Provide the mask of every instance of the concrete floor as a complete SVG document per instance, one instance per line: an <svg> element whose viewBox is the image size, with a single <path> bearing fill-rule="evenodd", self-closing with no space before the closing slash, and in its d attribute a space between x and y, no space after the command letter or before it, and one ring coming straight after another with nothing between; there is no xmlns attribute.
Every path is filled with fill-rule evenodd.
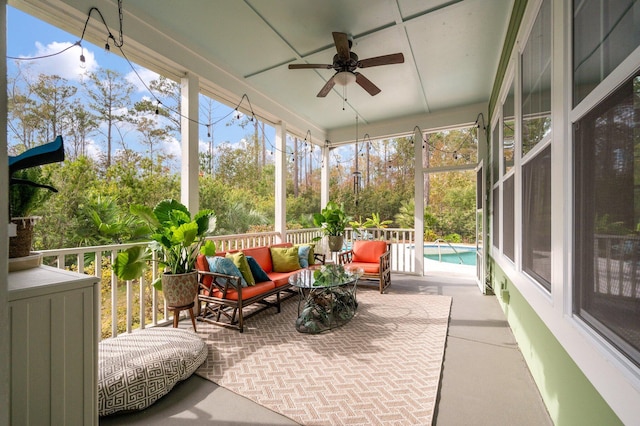
<svg viewBox="0 0 640 426"><path fill-rule="evenodd" d="M466 273L444 272L431 272L422 277L392 275L392 291L414 292L452 296L453 300L442 374L441 386L433 423L438 426L461 425L553 425L504 316L495 297L482 295L472 276ZM193 376L177 386L166 396L145 410L136 413L115 415L99 419L101 425L184 425L207 424L236 426L245 425L296 425L293 421L197 376Z"/></svg>

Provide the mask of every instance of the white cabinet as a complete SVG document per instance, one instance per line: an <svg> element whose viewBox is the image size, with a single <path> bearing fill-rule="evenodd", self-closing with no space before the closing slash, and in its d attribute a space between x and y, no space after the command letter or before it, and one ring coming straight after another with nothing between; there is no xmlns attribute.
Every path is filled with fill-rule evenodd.
<svg viewBox="0 0 640 426"><path fill-rule="evenodd" d="M8 274L8 294L10 326L10 378L11 424L24 425L58 424L63 425L89 425L98 423L97 406L97 371L99 332L99 279L95 277L44 266Z"/></svg>

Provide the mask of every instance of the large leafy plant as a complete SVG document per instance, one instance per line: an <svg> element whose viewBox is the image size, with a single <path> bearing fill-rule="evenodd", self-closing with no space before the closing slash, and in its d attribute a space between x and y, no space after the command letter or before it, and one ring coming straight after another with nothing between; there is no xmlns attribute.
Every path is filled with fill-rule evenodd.
<svg viewBox="0 0 640 426"><path fill-rule="evenodd" d="M13 172L12 179L9 190L10 217L26 217L30 215L32 211L41 206L49 197L53 192L57 192L54 188L48 185L50 178L43 174L41 167L33 167ZM34 185L30 185L25 182L38 182Z"/></svg>
<svg viewBox="0 0 640 426"><path fill-rule="evenodd" d="M211 241L204 242L205 237L212 234L216 225L216 217L212 210L201 210L192 218L186 206L175 200L170 199L159 202L153 209L142 205L131 205L130 212L144 221L150 232L149 238L152 240L148 246L135 246L119 253L114 263L113 268L117 276L125 281L141 277L152 256L153 251L158 254L158 263L164 268L165 273L176 274L186 273L194 270L197 256L199 252L210 254L215 251L215 244ZM158 289L160 284L159 278L154 284Z"/></svg>
<svg viewBox="0 0 640 426"><path fill-rule="evenodd" d="M382 229L387 228L389 224L394 223L390 220L381 220L379 213L372 213L372 216L367 218L363 223L361 218L358 220L353 220L348 223L353 229L356 238L361 239L370 239L374 237L366 231L367 228L371 228Z"/></svg>
<svg viewBox="0 0 640 426"><path fill-rule="evenodd" d="M320 213L315 213L313 218L315 226L322 228L323 235L332 236L339 236L343 235L346 227L351 219L345 212L342 205L338 205L336 202L330 201Z"/></svg>

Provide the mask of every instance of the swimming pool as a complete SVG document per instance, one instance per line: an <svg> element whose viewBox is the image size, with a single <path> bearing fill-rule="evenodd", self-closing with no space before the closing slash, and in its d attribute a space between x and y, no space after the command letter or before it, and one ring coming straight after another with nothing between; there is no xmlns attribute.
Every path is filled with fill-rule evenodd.
<svg viewBox="0 0 640 426"><path fill-rule="evenodd" d="M469 246L458 246L454 245L452 250L451 246L444 244L439 246L432 244L424 244L424 257L431 260L454 264L460 264L474 266L476 265L476 248Z"/></svg>

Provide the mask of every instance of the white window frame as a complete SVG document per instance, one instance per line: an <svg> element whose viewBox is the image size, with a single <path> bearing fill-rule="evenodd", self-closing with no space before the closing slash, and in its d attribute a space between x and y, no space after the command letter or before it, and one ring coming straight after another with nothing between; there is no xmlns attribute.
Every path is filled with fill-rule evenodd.
<svg viewBox="0 0 640 426"><path fill-rule="evenodd" d="M523 159L520 150L520 129L516 128L516 149L514 162L515 176L515 252L516 259L515 264L505 261L506 257L492 253L492 257L527 303L545 325L599 393L624 423L634 423L640 416L640 406L637 402L640 394L640 369L584 322L572 314L573 290L573 239L574 235L573 208L573 141L572 125L634 73L640 66L640 47L637 48L588 95L572 109L572 0L547 0L552 2L552 69L551 102L552 128L548 140L541 141ZM552 264L551 275L552 289L551 293L522 272L522 254L521 249L522 185L521 166L551 143L552 157ZM515 103L516 125L520 126L521 108L521 93L519 57L529 35L543 0L531 0L527 6L511 57L515 64ZM510 80L505 78L501 89L505 91ZM496 107L495 113L500 112L501 102Z"/></svg>

